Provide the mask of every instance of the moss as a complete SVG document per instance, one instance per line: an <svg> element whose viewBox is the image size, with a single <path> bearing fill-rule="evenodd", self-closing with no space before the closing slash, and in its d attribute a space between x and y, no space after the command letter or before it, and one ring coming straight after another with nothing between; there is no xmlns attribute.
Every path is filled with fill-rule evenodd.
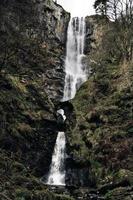
<svg viewBox="0 0 133 200"><path fill-rule="evenodd" d="M125 181L129 182L130 186L131 185L133 184L133 172L129 170L123 169L121 169L115 174L114 175L115 182L121 182Z"/></svg>
<svg viewBox="0 0 133 200"><path fill-rule="evenodd" d="M73 198L67 195L56 195L56 200L75 200Z"/></svg>
<svg viewBox="0 0 133 200"><path fill-rule="evenodd" d="M25 123L18 123L16 126L18 130L19 131L23 133L31 133L32 131L32 129L30 125Z"/></svg>
<svg viewBox="0 0 133 200"><path fill-rule="evenodd" d="M19 189L19 188L15 190L16 196L16 198L14 199L19 200L24 200L31 199L32 195L32 194L29 190L25 189Z"/></svg>
<svg viewBox="0 0 133 200"><path fill-rule="evenodd" d="M44 199L51 200L73 200L73 198L68 195L63 194L59 194L52 192L50 192L48 188L40 182L40 179L36 177L32 174L33 172L30 168L22 164L22 160L20 159L18 155L17 157L13 154L11 155L7 153L7 151L4 152L4 150L0 150L0 178L1 182L0 191L0 197L2 200L10 198L10 199L19 200L25 199L26 200L40 200Z"/></svg>
<svg viewBox="0 0 133 200"><path fill-rule="evenodd" d="M38 191L40 190L38 190L31 192L30 191L26 189L19 188L15 191L16 193L16 198L15 198L16 200L21 199L29 200L27 199L36 200L40 200L44 199L49 200L75 200L69 196L65 195L61 195L50 192L46 190Z"/></svg>
<svg viewBox="0 0 133 200"><path fill-rule="evenodd" d="M86 160L91 163L91 171L97 181L97 186L111 182L115 182L115 173L122 169L131 171L132 161L132 135L131 137L132 129L132 104L133 100L132 89L128 84L126 87L119 87L122 81L122 76L123 76L120 72L123 65L109 64L107 62L102 65L94 67L95 74L93 74L88 80L80 89L77 93L75 99L72 100L77 118L77 122L75 126L71 131L69 135L72 147L71 151L76 153L77 159L84 158L84 163ZM77 142L77 146L79 143L79 149L76 149L73 144L75 136ZM118 182L122 181L118 177ZM128 79L130 83L131 79ZM128 67L126 69L128 72ZM85 150L80 150L83 148ZM129 180L131 178L126 178ZM105 85L107 86L105 89ZM84 95L86 96L84 99Z"/></svg>
<svg viewBox="0 0 133 200"><path fill-rule="evenodd" d="M16 173L17 172L21 172L25 170L25 166L23 164L16 161L14 161L13 166L13 167Z"/></svg>
<svg viewBox="0 0 133 200"><path fill-rule="evenodd" d="M121 199L122 200L131 200L132 196L131 198L130 191L132 189L128 188L120 187L118 188L117 188L108 192L105 196L105 199L108 200L115 200L113 199L117 200Z"/></svg>
<svg viewBox="0 0 133 200"><path fill-rule="evenodd" d="M24 94L28 92L26 88L26 86L24 80L21 80L20 82L20 77L9 75L8 74L7 78L9 81L10 82L11 82L12 87L16 88L17 90L23 94Z"/></svg>

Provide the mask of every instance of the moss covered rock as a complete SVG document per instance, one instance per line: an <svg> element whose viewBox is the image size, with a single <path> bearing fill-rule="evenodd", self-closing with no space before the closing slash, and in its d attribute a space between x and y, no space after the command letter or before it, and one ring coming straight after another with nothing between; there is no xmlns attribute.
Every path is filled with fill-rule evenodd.
<svg viewBox="0 0 133 200"><path fill-rule="evenodd" d="M77 162L82 162L82 165L89 169L89 173L87 178L91 181L93 179L95 187L101 187L110 184L117 188L118 185L125 184L125 187L132 185L132 168L133 158L132 154L133 148L132 144L133 142L132 133L133 111L132 113L133 97L132 72L131 68L133 67L132 63L128 61L120 63L118 58L109 57L110 53L106 48L108 47L104 45L107 38L110 43L112 35L108 34L112 27L112 23L105 19L100 19L93 16L93 17L88 18L88 23L92 23L93 31L91 38L93 39L91 44L91 51L88 51L88 67L91 67L91 73L89 76L88 80L78 91L75 98L71 101L74 107L76 117L76 121L75 125L70 127L68 131L68 137L70 154L76 161L75 166L80 164ZM112 199L116 199L112 195ZM113 50L117 52L117 49Z"/></svg>

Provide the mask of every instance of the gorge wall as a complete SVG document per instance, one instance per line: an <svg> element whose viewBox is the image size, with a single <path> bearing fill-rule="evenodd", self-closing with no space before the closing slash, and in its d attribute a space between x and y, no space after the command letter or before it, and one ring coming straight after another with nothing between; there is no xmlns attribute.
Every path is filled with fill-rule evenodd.
<svg viewBox="0 0 133 200"><path fill-rule="evenodd" d="M66 32L70 16L62 7L56 4L51 0L34 0L5 0L0 2L0 59L0 148L0 184L1 186L0 199L4 200L7 198L14 199L30 199L33 195L33 199L48 198L48 197L54 199L53 195L46 192L45 187L40 182L40 178L48 172L51 160L54 145L59 127L57 123L55 112L55 106L52 100L57 101L62 97L64 75L63 62L65 54Z"/></svg>
<svg viewBox="0 0 133 200"><path fill-rule="evenodd" d="M51 0L35 1L29 0L21 1L13 0L9 1L5 0L0 3L1 30L1 69L3 73L7 73L9 69L13 75L18 73L23 76L23 81L28 82L29 76L33 79L37 79L42 82L42 86L50 97L56 99L62 97L62 87L64 79L63 66L63 62L65 54L66 36L67 28L70 16L69 14L64 11L62 7L56 4ZM2 50L6 47L5 51Z"/></svg>

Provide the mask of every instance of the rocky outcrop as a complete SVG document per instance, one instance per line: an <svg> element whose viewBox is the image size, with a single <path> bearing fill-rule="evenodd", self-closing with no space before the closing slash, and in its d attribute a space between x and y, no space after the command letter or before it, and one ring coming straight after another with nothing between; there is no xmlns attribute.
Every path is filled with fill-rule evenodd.
<svg viewBox="0 0 133 200"><path fill-rule="evenodd" d="M132 193L132 180L128 176L132 177L132 164L133 160L132 153L132 143L133 139L131 135L132 129L132 113L131 115L133 97L132 92L133 89L132 84L132 63L128 62L119 62L117 55L112 53L117 52L114 45L112 51L112 37L113 23L106 19L99 16L92 16L86 18L87 27L90 27L87 34L86 47L86 53L88 61L88 65L90 72L88 80L79 90L74 100L71 101L74 107L74 111L76 115L76 121L75 125L71 126L67 135L69 143L69 147L70 153L75 161L75 167L82 163L81 169L88 168L89 172L87 176L90 183L93 179L93 188L99 188L105 199L122 199L120 198L131 199Z"/></svg>
<svg viewBox="0 0 133 200"><path fill-rule="evenodd" d="M0 49L1 53L0 58L0 199L4 200L7 199L36 199L38 200L43 198L54 199L60 198L46 192L45 188L39 181L42 176L48 172L50 164L57 133L60 129L55 113L54 99L56 101L60 99L62 95L63 83L64 77L63 66L65 50L66 36L66 31L69 20L69 14L64 11L62 7L56 4L51 0L5 0L0 2Z"/></svg>
<svg viewBox="0 0 133 200"><path fill-rule="evenodd" d="M62 95L64 76L63 68L65 51L67 28L70 16L66 13L62 7L55 3L51 0L29 0L22 1L14 0L9 1L7 0L0 3L1 22L0 27L1 35L1 51L4 53L1 56L1 68L5 73L9 73L11 70L14 75L19 73L26 82L35 77L39 80L50 98L55 99L55 98L60 99ZM2 49L6 46L5 53ZM8 72L8 68L10 67Z"/></svg>
<svg viewBox="0 0 133 200"><path fill-rule="evenodd" d="M0 2L0 14L1 18L0 27L1 40L0 41L1 51L0 62L1 66L0 71L0 109L1 111L0 118L2 129L2 134L0 139L1 147L12 152L19 152L24 153L25 160L28 166L34 168L38 175L42 175L48 171L49 166L54 144L59 126L56 121L54 104L51 99L59 100L61 98L63 87L63 60L65 52L66 34L67 27L69 20L69 14L64 11L62 7L56 4L51 0L42 0L38 1L30 0L20 1L16 0L6 1Z"/></svg>

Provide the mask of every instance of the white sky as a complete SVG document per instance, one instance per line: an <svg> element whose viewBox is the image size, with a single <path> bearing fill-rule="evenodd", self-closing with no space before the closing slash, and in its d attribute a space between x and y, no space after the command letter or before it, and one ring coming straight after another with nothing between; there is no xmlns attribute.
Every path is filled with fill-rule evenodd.
<svg viewBox="0 0 133 200"><path fill-rule="evenodd" d="M78 16L87 16L95 14L95 10L93 9L93 5L95 0L57 0L57 3L63 6L63 7L66 11L70 12L73 17Z"/></svg>

